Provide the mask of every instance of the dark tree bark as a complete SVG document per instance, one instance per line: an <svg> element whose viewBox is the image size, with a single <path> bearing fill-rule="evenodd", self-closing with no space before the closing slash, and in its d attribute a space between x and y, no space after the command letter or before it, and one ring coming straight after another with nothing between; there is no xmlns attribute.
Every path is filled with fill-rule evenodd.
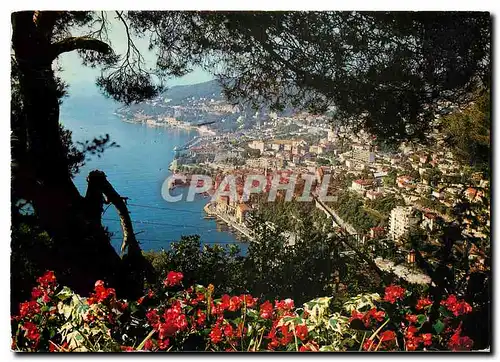
<svg viewBox="0 0 500 362"><path fill-rule="evenodd" d="M60 92L52 67L52 62L57 55L63 52L81 48L99 51L109 51L109 47L105 47L102 42L84 38L72 38L51 44L51 33L57 14L50 12L39 13L27 11L14 13L12 17L13 30L12 45L18 70L19 91L22 108L19 127L14 127L25 141L22 157L16 160L13 169L13 188L18 196L31 202L41 225L53 239L56 244L58 253L51 264L58 275L60 282L73 288L80 293L87 293L92 289L96 280L101 279L113 286L121 296L135 297L141 292L143 279L132 274L134 269L145 266L137 240L133 247L128 249L134 254L121 259L111 245L108 234L101 224L102 192L113 188L109 184L93 186L90 183L86 198L82 197L72 181L68 166L68 161L61 142L59 128L59 104ZM121 207L120 213L127 213L126 208Z"/></svg>

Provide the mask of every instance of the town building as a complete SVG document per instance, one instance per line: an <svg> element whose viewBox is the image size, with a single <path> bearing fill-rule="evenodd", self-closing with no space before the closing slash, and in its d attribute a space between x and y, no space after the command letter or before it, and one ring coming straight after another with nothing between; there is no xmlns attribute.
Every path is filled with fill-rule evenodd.
<svg viewBox="0 0 500 362"><path fill-rule="evenodd" d="M329 130L328 133L327 138L328 142L335 142L337 139L337 135L333 130Z"/></svg>
<svg viewBox="0 0 500 362"><path fill-rule="evenodd" d="M389 233L390 237L394 240L398 240L408 232L411 227L417 224L419 220L415 215L413 208L410 206L396 206L391 212L389 223Z"/></svg>
<svg viewBox="0 0 500 362"><path fill-rule="evenodd" d="M236 210L236 222L240 223L244 223L247 219L250 211L251 211L251 207L244 203L241 203L237 205Z"/></svg>
<svg viewBox="0 0 500 362"><path fill-rule="evenodd" d="M374 239L375 238L379 238L384 236L386 232L384 227L377 226L375 227L370 228L370 232L369 234L370 238Z"/></svg>
<svg viewBox="0 0 500 362"><path fill-rule="evenodd" d="M436 222L437 218L437 215L433 213L424 213L422 217L422 221L421 226L423 229L427 229L431 231L435 230L435 229L437 226Z"/></svg>
<svg viewBox="0 0 500 362"><path fill-rule="evenodd" d="M375 155L372 148L368 146L362 145L353 145L352 156L352 158L366 163L371 163L375 161Z"/></svg>
<svg viewBox="0 0 500 362"><path fill-rule="evenodd" d="M249 148L259 150L261 154L264 152L264 148L265 146L264 142L260 140L255 140L251 142L248 145Z"/></svg>
<svg viewBox="0 0 500 362"><path fill-rule="evenodd" d="M383 193L382 192L378 192L373 190L369 190L367 191L366 192L366 198L371 200L375 200L382 197L383 195Z"/></svg>
<svg viewBox="0 0 500 362"><path fill-rule="evenodd" d="M354 180L351 185L351 190L356 192L362 195L370 188L374 185L372 180L368 180L358 179L359 180Z"/></svg>

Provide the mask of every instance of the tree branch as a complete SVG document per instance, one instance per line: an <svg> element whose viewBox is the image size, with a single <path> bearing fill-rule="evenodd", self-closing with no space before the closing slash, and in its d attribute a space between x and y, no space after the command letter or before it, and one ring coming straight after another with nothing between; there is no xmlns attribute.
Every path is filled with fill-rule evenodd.
<svg viewBox="0 0 500 362"><path fill-rule="evenodd" d="M101 197L104 195L108 201L114 205L116 209L120 219L123 235L123 240L121 248L122 255L126 248L129 255L136 256L141 255L141 250L133 230L133 226L127 206L123 199L116 191L106 178L106 176L103 171L94 170L88 175L89 190L91 189L90 185L92 185L92 192L88 192L86 197L88 201ZM99 209L94 206L94 212L99 212Z"/></svg>
<svg viewBox="0 0 500 362"><path fill-rule="evenodd" d="M86 36L80 37L69 37L62 40L51 45L51 60L55 59L58 56L63 53L68 52L75 50L90 50L98 52L104 54L111 54L113 51L111 47L106 43L100 40Z"/></svg>

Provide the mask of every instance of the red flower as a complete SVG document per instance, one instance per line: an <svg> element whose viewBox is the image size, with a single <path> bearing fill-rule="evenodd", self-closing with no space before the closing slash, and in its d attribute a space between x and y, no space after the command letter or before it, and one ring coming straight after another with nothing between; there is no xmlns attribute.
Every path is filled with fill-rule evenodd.
<svg viewBox="0 0 500 362"><path fill-rule="evenodd" d="M36 300L37 299L43 295L44 293L42 289L36 287L34 288L33 288L31 293L32 299Z"/></svg>
<svg viewBox="0 0 500 362"><path fill-rule="evenodd" d="M472 308L468 303L463 300L457 300L456 296L454 295L449 295L447 299L442 301L441 300L441 305L443 305L456 316L462 315L465 314L472 312Z"/></svg>
<svg viewBox="0 0 500 362"><path fill-rule="evenodd" d="M53 343L49 343L49 352L57 352L58 350L58 349Z"/></svg>
<svg viewBox="0 0 500 362"><path fill-rule="evenodd" d="M151 326L155 327L159 321L159 317L156 309L151 309L146 313L146 317L148 321L148 322Z"/></svg>
<svg viewBox="0 0 500 362"><path fill-rule="evenodd" d="M91 294L89 298L87 300L89 304L93 304L102 302L111 296L111 297L115 297L116 295L115 290L112 288L105 288L104 283L102 280L98 280L95 284L95 293Z"/></svg>
<svg viewBox="0 0 500 362"><path fill-rule="evenodd" d="M306 325L297 325L295 328L295 333L298 338L303 341L304 340L307 338L308 334L308 330Z"/></svg>
<svg viewBox="0 0 500 362"><path fill-rule="evenodd" d="M30 301L21 303L19 308L20 312L19 317L22 318L29 318L41 312L39 304L35 301Z"/></svg>
<svg viewBox="0 0 500 362"><path fill-rule="evenodd" d="M132 347L128 346L122 346L120 347L121 351L129 352L133 352L136 350Z"/></svg>
<svg viewBox="0 0 500 362"><path fill-rule="evenodd" d="M270 350L274 350L277 347L279 346L279 341L275 339L272 339L270 343L269 341L267 348Z"/></svg>
<svg viewBox="0 0 500 362"><path fill-rule="evenodd" d="M419 330L414 326L409 326L405 334L406 341L405 339L406 349L409 351L413 351L417 349L419 345L422 341L422 338L420 337L415 336L415 333Z"/></svg>
<svg viewBox="0 0 500 362"><path fill-rule="evenodd" d="M241 304L242 300L238 296L234 296L230 298L229 311L237 311L241 306Z"/></svg>
<svg viewBox="0 0 500 362"><path fill-rule="evenodd" d="M409 326L406 331L406 336L409 337L413 336L418 330L415 326Z"/></svg>
<svg viewBox="0 0 500 362"><path fill-rule="evenodd" d="M223 328L224 335L229 338L231 338L234 334L234 332L232 326L230 324L226 324Z"/></svg>
<svg viewBox="0 0 500 362"><path fill-rule="evenodd" d="M446 308L451 309L456 305L458 301L455 295L449 295L446 300L442 300L440 304L445 306Z"/></svg>
<svg viewBox="0 0 500 362"><path fill-rule="evenodd" d="M139 298L137 302L138 304L142 304L146 298L152 298L154 295L154 293L150 288L147 293L143 296Z"/></svg>
<svg viewBox="0 0 500 362"><path fill-rule="evenodd" d="M272 318L273 310L273 306L269 301L265 301L260 307L260 316L265 319L269 319Z"/></svg>
<svg viewBox="0 0 500 362"><path fill-rule="evenodd" d="M119 310L123 312L124 311L128 308L128 303L126 302L117 301L117 305L119 309Z"/></svg>
<svg viewBox="0 0 500 362"><path fill-rule="evenodd" d="M282 334L282 338L280 340L281 345L284 346L288 344L292 341L294 337L293 332L290 331L288 325L284 325L279 327Z"/></svg>
<svg viewBox="0 0 500 362"><path fill-rule="evenodd" d="M164 350L168 348L170 344L170 340L168 338L166 339L162 339L158 340L158 347L160 350Z"/></svg>
<svg viewBox="0 0 500 362"><path fill-rule="evenodd" d="M392 304L396 302L398 299L402 299L404 297L405 293L405 289L399 286L393 285L391 285L385 288L384 302L385 301L386 301Z"/></svg>
<svg viewBox="0 0 500 362"><path fill-rule="evenodd" d="M377 311L377 309L376 308L372 308L367 312L363 314L363 313L356 311L358 310L353 310L349 322L351 322L355 319L357 319L361 320L366 327L369 327L372 321L372 319L380 322L384 319L385 315L385 311Z"/></svg>
<svg viewBox="0 0 500 362"><path fill-rule="evenodd" d="M148 339L144 344L144 345L143 349L149 351L150 351L154 348L154 344L152 340L150 339Z"/></svg>
<svg viewBox="0 0 500 362"><path fill-rule="evenodd" d="M408 313L405 317L407 321L409 321L411 323L417 323L418 321L418 319L416 315L409 314Z"/></svg>
<svg viewBox="0 0 500 362"><path fill-rule="evenodd" d="M196 323L200 326L204 324L206 319L206 314L200 310L198 310L196 316L197 316Z"/></svg>
<svg viewBox="0 0 500 362"><path fill-rule="evenodd" d="M416 308L417 310L421 310L427 307L428 306L432 305L433 302L428 298L426 297L419 299L417 303Z"/></svg>
<svg viewBox="0 0 500 362"><path fill-rule="evenodd" d="M186 329L188 326L187 320L185 314L181 314L176 318L175 322L174 322L178 329L178 330L182 331Z"/></svg>
<svg viewBox="0 0 500 362"><path fill-rule="evenodd" d="M166 287L170 287L175 286L180 284L183 278L183 274L180 272L171 271L167 274L167 278L164 280L164 284Z"/></svg>
<svg viewBox="0 0 500 362"><path fill-rule="evenodd" d="M406 349L409 351L413 351L417 349L421 340L420 339L419 337L411 337L406 340Z"/></svg>
<svg viewBox="0 0 500 362"><path fill-rule="evenodd" d="M165 339L166 337L170 337L174 335L177 331L178 329L176 325L170 321L168 321L164 323L158 323L157 327L159 339Z"/></svg>
<svg viewBox="0 0 500 362"><path fill-rule="evenodd" d="M256 303L258 299L259 298L253 298L251 295L247 294L245 295L243 295L240 297L242 300L246 305L246 306L250 308L254 306Z"/></svg>
<svg viewBox="0 0 500 362"><path fill-rule="evenodd" d="M294 307L294 301L291 299L290 298L283 300L279 301L275 301L275 308L281 311L289 311L293 309Z"/></svg>
<svg viewBox="0 0 500 362"><path fill-rule="evenodd" d="M222 310L225 310L229 308L230 304L231 298L229 295L225 294L221 297L221 300L219 304L218 304Z"/></svg>
<svg viewBox="0 0 500 362"><path fill-rule="evenodd" d="M448 342L448 346L451 350L455 351L460 350L469 350L471 349L473 345L473 340L466 336L460 336L461 330L462 329L458 328L457 329Z"/></svg>
<svg viewBox="0 0 500 362"><path fill-rule="evenodd" d="M366 339L364 343L363 344L363 348L365 351L369 351L371 347L375 345L374 341L371 339Z"/></svg>
<svg viewBox="0 0 500 362"><path fill-rule="evenodd" d="M351 317L349 321L350 322L355 319L363 320L364 318L364 314L357 311L358 310L353 310L351 314Z"/></svg>
<svg viewBox="0 0 500 362"><path fill-rule="evenodd" d="M383 320L385 316L385 312L383 311L377 311L377 309L375 308L373 308L369 310L365 317L372 318L380 322L381 321Z"/></svg>
<svg viewBox="0 0 500 362"><path fill-rule="evenodd" d="M453 311L454 315L457 316L470 313L471 311L472 313L472 308L468 303L464 301L460 301L456 306L454 310Z"/></svg>
<svg viewBox="0 0 500 362"><path fill-rule="evenodd" d="M25 331L25 335L28 340L32 341L35 345L38 344L40 338L40 334L38 328L34 323L30 322L25 322L22 327Z"/></svg>
<svg viewBox="0 0 500 362"><path fill-rule="evenodd" d="M421 335L422 339L424 344L424 346L428 346L432 345L432 334L430 333L424 333L422 334Z"/></svg>
<svg viewBox="0 0 500 362"><path fill-rule="evenodd" d="M201 302L205 300L205 294L203 293L197 293L196 300L199 302Z"/></svg>
<svg viewBox="0 0 500 362"><path fill-rule="evenodd" d="M172 320L178 317L182 312L180 303L178 301L174 301L174 303L172 303L171 307L165 310L164 315L165 320Z"/></svg>
<svg viewBox="0 0 500 362"><path fill-rule="evenodd" d="M396 336L394 332L390 330L386 330L380 334L380 340L384 342L396 340L395 339Z"/></svg>
<svg viewBox="0 0 500 362"><path fill-rule="evenodd" d="M47 271L44 275L38 278L37 281L40 285L41 286L45 288L54 285L56 282L56 278L53 271Z"/></svg>
<svg viewBox="0 0 500 362"><path fill-rule="evenodd" d="M209 335L210 338L212 343L216 344L220 342L222 339L222 332L219 326L214 326L211 331Z"/></svg>

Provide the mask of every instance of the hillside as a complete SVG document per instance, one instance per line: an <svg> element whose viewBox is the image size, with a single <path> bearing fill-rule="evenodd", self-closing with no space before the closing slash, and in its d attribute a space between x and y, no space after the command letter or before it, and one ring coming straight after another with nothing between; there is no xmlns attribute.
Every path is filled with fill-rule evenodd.
<svg viewBox="0 0 500 362"><path fill-rule="evenodd" d="M210 127L215 130L224 131L231 131L251 127L257 122L268 120L270 111L267 107L263 107L257 111L249 106L242 105L234 106L227 102L222 93L222 88L215 79L210 81L197 84L174 86L168 89L156 98L121 108L116 111L125 119L144 123L144 119L155 119L161 123L166 118L173 118L190 123L213 122ZM293 111L289 109L277 114L282 116L291 115Z"/></svg>
<svg viewBox="0 0 500 362"><path fill-rule="evenodd" d="M166 90L161 96L164 99L170 99L169 105L180 105L184 104L187 100L192 99L199 99L204 98L209 100L212 99L216 101L220 101L223 100L222 91L221 87L215 79L210 81L196 84L174 86Z"/></svg>

